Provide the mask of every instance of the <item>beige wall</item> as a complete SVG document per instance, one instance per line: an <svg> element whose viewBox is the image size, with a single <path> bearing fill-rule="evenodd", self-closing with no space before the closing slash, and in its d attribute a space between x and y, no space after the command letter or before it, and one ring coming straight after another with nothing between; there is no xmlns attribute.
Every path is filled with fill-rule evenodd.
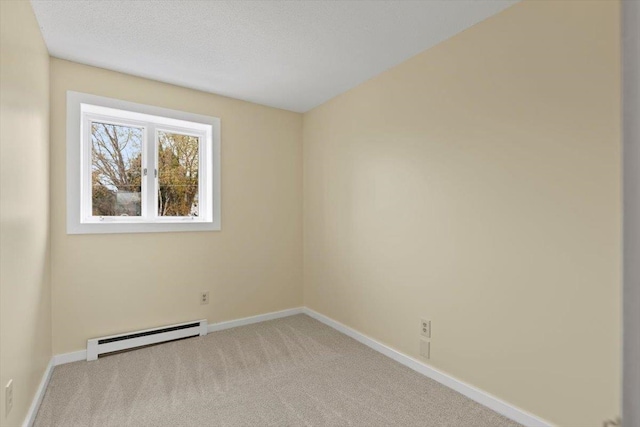
<svg viewBox="0 0 640 427"><path fill-rule="evenodd" d="M21 425L51 357L51 319L49 213L49 57L29 1L0 1L0 279L0 373L1 405L0 425L12 427ZM14 383L14 398L13 408L7 417L5 410L5 386L11 378Z"/></svg>
<svg viewBox="0 0 640 427"><path fill-rule="evenodd" d="M0 2L2 22L1 93L1 191L1 368L2 386L13 377L15 401L11 417L0 419L2 426L20 424L50 356L86 348L86 338L199 318L215 322L301 306L304 262L304 304L416 358L418 354L420 317L433 320L431 365L561 426L595 426L619 413L620 318L619 2L525 1L305 114L301 115L52 58L49 103L48 57L28 2ZM71 90L219 117L222 125L222 232L95 235L66 235L65 91ZM49 288L49 104L51 109L51 296ZM210 305L199 305L198 293L209 290ZM304 172L304 260L302 240L303 168Z"/></svg>
<svg viewBox="0 0 640 427"><path fill-rule="evenodd" d="M564 426L596 426L620 413L620 192L619 3L615 1L524 1L338 97L304 115L304 299L307 306L414 357L418 357L420 317L431 318L433 330L431 365L539 416Z"/></svg>
<svg viewBox="0 0 640 427"><path fill-rule="evenodd" d="M201 318L215 322L302 306L302 115L56 59L51 59L51 203L53 310L53 352L57 354L85 349L87 338ZM222 174L222 232L211 232L86 235L67 235L65 195L66 167L66 90L76 91L217 117L221 118ZM210 305L199 305L199 292L210 291Z"/></svg>

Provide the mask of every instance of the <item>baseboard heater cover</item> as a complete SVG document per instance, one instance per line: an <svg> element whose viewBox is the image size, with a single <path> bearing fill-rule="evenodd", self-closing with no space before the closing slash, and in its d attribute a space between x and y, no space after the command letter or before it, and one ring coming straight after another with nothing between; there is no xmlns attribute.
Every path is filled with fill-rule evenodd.
<svg viewBox="0 0 640 427"><path fill-rule="evenodd" d="M207 335L208 327L207 320L200 320L189 322L150 329L92 339L87 340L87 361L97 360L99 355L168 341L190 337L201 336Z"/></svg>

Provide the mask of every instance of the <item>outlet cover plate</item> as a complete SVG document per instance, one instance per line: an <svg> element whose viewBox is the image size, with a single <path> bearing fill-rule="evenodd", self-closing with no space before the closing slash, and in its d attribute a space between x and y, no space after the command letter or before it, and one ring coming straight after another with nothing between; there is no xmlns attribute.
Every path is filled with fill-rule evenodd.
<svg viewBox="0 0 640 427"><path fill-rule="evenodd" d="M200 302L202 305L210 303L209 302L209 293L208 291L205 291L201 292Z"/></svg>
<svg viewBox="0 0 640 427"><path fill-rule="evenodd" d="M422 318L424 319L421 319L420 330L421 335L427 338L431 338L431 320L426 319Z"/></svg>
<svg viewBox="0 0 640 427"><path fill-rule="evenodd" d="M430 359L430 341L420 340L420 355L425 359Z"/></svg>

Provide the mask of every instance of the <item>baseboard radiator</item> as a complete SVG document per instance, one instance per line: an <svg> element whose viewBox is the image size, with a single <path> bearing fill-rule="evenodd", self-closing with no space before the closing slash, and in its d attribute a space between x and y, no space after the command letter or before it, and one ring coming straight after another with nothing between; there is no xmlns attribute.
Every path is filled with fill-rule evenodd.
<svg viewBox="0 0 640 427"><path fill-rule="evenodd" d="M89 339L87 343L87 361L97 360L98 356L102 354L110 353L184 338L207 335L208 326L207 320L196 321L137 331L124 334L115 335L92 339Z"/></svg>

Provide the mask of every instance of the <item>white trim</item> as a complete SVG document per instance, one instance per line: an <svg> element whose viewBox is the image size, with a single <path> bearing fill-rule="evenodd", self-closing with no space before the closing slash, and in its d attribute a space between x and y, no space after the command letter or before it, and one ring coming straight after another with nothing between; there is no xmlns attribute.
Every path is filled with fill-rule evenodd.
<svg viewBox="0 0 640 427"><path fill-rule="evenodd" d="M37 414L43 399L51 377L54 368L53 357L49 362L46 368L38 388L35 394L30 407L27 413L23 423L23 427L31 427L35 421Z"/></svg>
<svg viewBox="0 0 640 427"><path fill-rule="evenodd" d="M267 313L259 315L222 322L208 324L206 333L204 330L200 330L200 335L205 335L208 333L261 322L267 321L299 314L301 314L305 311L303 307L296 307L298 308L287 309L280 311ZM81 361L87 361L87 351L85 350L78 351L62 354L54 355L52 359L54 366Z"/></svg>
<svg viewBox="0 0 640 427"><path fill-rule="evenodd" d="M623 185L623 311L622 392L622 420L625 427L640 426L640 365L638 361L640 357L640 266L638 262L640 258L640 122L638 118L640 114L640 2L627 0L621 2L622 52L622 85Z"/></svg>
<svg viewBox="0 0 640 427"><path fill-rule="evenodd" d="M66 189L67 193L67 234L88 234L191 231L220 231L221 227L220 119L218 118L81 93L67 91L67 153L66 157L67 165ZM117 110L128 112L133 117L149 120L154 117L155 122L147 122L150 129L156 126L173 128L183 126L188 121L191 128L198 128L201 144L200 154L203 167L199 187L200 194L199 201L203 214L201 218L185 217L167 219L165 218L141 221L130 217L126 220L109 218L105 221L95 222L86 220L87 208L82 206L82 199L88 200L85 178L82 167L83 146L82 142L83 114L104 113L116 114ZM148 171L155 170L148 165L155 160L148 157L146 167ZM147 178L143 181L148 184L155 174L148 172ZM81 197L84 190L85 196Z"/></svg>
<svg viewBox="0 0 640 427"><path fill-rule="evenodd" d="M252 324L291 316L304 313L305 307L299 307L290 309L253 316L227 321L217 323L209 324L208 329L209 333Z"/></svg>
<svg viewBox="0 0 640 427"><path fill-rule="evenodd" d="M86 354L87 354L86 350L82 350L63 354L55 355L52 357L54 367L55 366L71 363L81 361L86 361Z"/></svg>
<svg viewBox="0 0 640 427"><path fill-rule="evenodd" d="M490 394L464 382L426 364L387 346L339 322L306 307L300 307L238 319L208 324L207 328L209 333L262 322L300 314L305 314L346 335L417 372L430 378L452 389L506 417L528 427L554 427L554 424L506 402ZM79 351L54 356L52 360L53 366L86 360L86 350Z"/></svg>
<svg viewBox="0 0 640 427"><path fill-rule="evenodd" d="M422 362L389 347L343 324L313 310L305 307L302 312L348 336L419 373L428 377L452 389L510 419L528 427L553 427L554 425L548 421L541 419L494 396L432 367L427 365Z"/></svg>

